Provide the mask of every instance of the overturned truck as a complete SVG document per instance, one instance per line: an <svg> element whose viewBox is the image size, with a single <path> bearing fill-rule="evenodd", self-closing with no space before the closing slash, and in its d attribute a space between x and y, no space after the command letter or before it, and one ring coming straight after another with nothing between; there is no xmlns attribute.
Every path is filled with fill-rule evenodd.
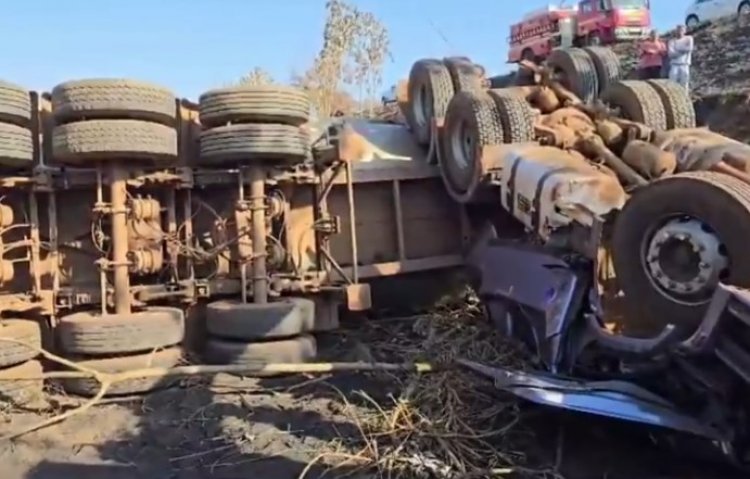
<svg viewBox="0 0 750 479"><path fill-rule="evenodd" d="M0 84L0 402L26 403L42 393L42 380L14 381L1 379L40 373L39 345L96 370L113 372L148 366L170 367L182 360L185 348L202 355L202 361L218 364L254 364L307 361L316 357L315 333L337 328L340 306L357 312L371 307L369 281L379 278L454 267L462 264L461 210L444 192L438 170L418 158L422 153L405 129L386 123L351 121L312 121L306 92L282 86L240 86L207 91L197 104L178 99L164 87L139 81L116 79L91 79L65 82L48 93L31 92L10 83ZM162 379L123 381L107 391L108 395L142 393L163 385ZM65 379L61 385L68 393L94 395L100 387L94 380ZM193 319L205 320L206 332L186 337Z"/></svg>
<svg viewBox="0 0 750 479"><path fill-rule="evenodd" d="M494 379L496 386L537 403L643 423L705 439L730 460L747 466L750 434L746 396L750 389L750 291L750 263L744 249L750 230L750 147L695 125L695 114L687 91L667 80L622 81L616 56L607 48L557 49L544 65L525 63L527 84L494 90L469 58L425 59L414 64L402 106L416 137L429 149L452 199L466 207L476 233L467 259L490 321L505 334L524 342L536 355L544 373L518 372L467 362L464 366Z"/></svg>

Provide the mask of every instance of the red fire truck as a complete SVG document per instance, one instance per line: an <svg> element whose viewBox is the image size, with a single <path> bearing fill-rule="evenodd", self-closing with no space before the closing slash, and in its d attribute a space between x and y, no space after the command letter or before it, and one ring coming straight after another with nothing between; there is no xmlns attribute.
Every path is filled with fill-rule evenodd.
<svg viewBox="0 0 750 479"><path fill-rule="evenodd" d="M541 62L554 48L606 44L643 38L648 34L651 26L649 0L581 0L577 6L549 6L529 13L519 22L511 26L508 61L514 63L524 59Z"/></svg>

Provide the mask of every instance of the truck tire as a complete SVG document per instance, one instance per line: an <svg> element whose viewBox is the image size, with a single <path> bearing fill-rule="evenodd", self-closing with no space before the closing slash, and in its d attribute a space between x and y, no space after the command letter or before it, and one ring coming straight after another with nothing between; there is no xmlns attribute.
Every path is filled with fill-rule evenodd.
<svg viewBox="0 0 750 479"><path fill-rule="evenodd" d="M176 100L171 91L161 86L141 81L125 79L84 79L62 83L53 88L51 95L53 116L57 124L93 119L127 119L149 121L170 126L174 125L176 114Z"/></svg>
<svg viewBox="0 0 750 479"><path fill-rule="evenodd" d="M41 330L38 323L30 320L12 319L0 319L0 338L21 341L37 348L41 348ZM38 356L38 351L17 343L0 341L0 368L17 365L30 360Z"/></svg>
<svg viewBox="0 0 750 479"><path fill-rule="evenodd" d="M613 84L602 94L602 99L611 106L620 109L622 115L627 119L641 123L658 130L665 130L667 126L667 116L658 93L648 82L636 80L624 80Z"/></svg>
<svg viewBox="0 0 750 479"><path fill-rule="evenodd" d="M673 129L692 128L696 127L696 113L689 95L682 86L670 80L662 79L657 80L647 80L648 84L655 90L660 98L666 115L667 129Z"/></svg>
<svg viewBox="0 0 750 479"><path fill-rule="evenodd" d="M265 123L275 123L294 126L300 126L309 120L311 106L309 96L305 91L291 87L272 85L261 86L241 86L212 90L201 95L199 101L199 115L201 124L207 129L232 123L246 123L250 122Z"/></svg>
<svg viewBox="0 0 750 479"><path fill-rule="evenodd" d="M176 130L167 126L139 120L92 120L60 125L54 128L52 141L53 155L56 160L64 164L79 165L117 160L128 161L136 160L155 163L175 161L178 154Z"/></svg>
<svg viewBox="0 0 750 479"><path fill-rule="evenodd" d="M181 309L164 307L151 307L144 311L127 314L114 314L102 316L98 313L86 312L75 313L61 318L56 331L59 346L65 353L89 355L106 355L138 353L172 346L181 342L184 337L184 315Z"/></svg>
<svg viewBox="0 0 750 479"><path fill-rule="evenodd" d="M43 371L42 364L38 361L27 361L27 362L14 366L8 368L0 369L0 405L8 404L14 406L23 406L37 401L43 399L43 379L15 380L3 380L6 377L41 375Z"/></svg>
<svg viewBox="0 0 750 479"><path fill-rule="evenodd" d="M511 91L507 92L502 89L488 91L491 97L492 96L497 106L503 131L503 139L505 143L516 143L533 141L535 137L534 127L535 115L532 109L526 100L516 92Z"/></svg>
<svg viewBox="0 0 750 479"><path fill-rule="evenodd" d="M729 176L712 172L689 172L668 177L636 191L619 214L614 225L612 248L615 270L620 288L625 292L625 303L632 329L654 335L671 322L686 336L692 333L701 321L717 281L743 287L750 287L750 256L746 254L747 239L750 234L750 185ZM681 286L689 282L698 286L686 289ZM688 226L692 234L683 233ZM695 220L683 220L684 216Z"/></svg>
<svg viewBox="0 0 750 479"><path fill-rule="evenodd" d="M468 57L449 57L442 60L449 72L455 92L464 91L483 91L482 76L477 65L472 62Z"/></svg>
<svg viewBox="0 0 750 479"><path fill-rule="evenodd" d="M598 93L602 93L611 85L622 79L619 57L608 47L591 46L583 49L590 57L594 64L598 79L599 90Z"/></svg>
<svg viewBox="0 0 750 479"><path fill-rule="evenodd" d="M172 368L180 364L182 356L182 351L180 347L175 347L159 351L129 356L96 359L76 360L77 364L84 367L107 373L114 373L147 368ZM112 384L103 397L139 394L169 387L178 382L179 378L173 376L161 377L134 378ZM90 378L60 379L61 386L66 392L83 396L94 396L99 392L101 385L96 379Z"/></svg>
<svg viewBox="0 0 750 479"><path fill-rule="evenodd" d="M462 91L455 94L451 100L446 113L444 129L441 140L442 154L440 164L441 173L448 190L460 202L470 202L473 198L473 191L482 176L481 159L483 146L503 143L503 134L496 102L486 92L470 91Z"/></svg>
<svg viewBox="0 0 750 479"><path fill-rule="evenodd" d="M449 71L441 61L433 59L422 59L413 65L410 72L408 86L408 94L409 102L407 110L407 121L419 144L425 146L429 145L432 139L432 123L435 118L444 118L450 101L454 94L454 88Z"/></svg>
<svg viewBox="0 0 750 479"><path fill-rule="evenodd" d="M0 123L0 165L13 168L28 166L33 162L33 142L31 132L29 129L16 125L4 123Z"/></svg>
<svg viewBox="0 0 750 479"><path fill-rule="evenodd" d="M299 128L294 126L274 124L236 124L209 129L203 132L200 139L200 161L202 165L211 166L231 163L240 164L264 161L295 163L302 162L309 157L310 147L309 135Z"/></svg>
<svg viewBox="0 0 750 479"><path fill-rule="evenodd" d="M26 89L17 85L0 80L0 122L7 123L19 126L25 127L29 126L31 119L31 103L29 93Z"/></svg>
<svg viewBox="0 0 750 479"><path fill-rule="evenodd" d="M210 364L254 366L269 363L288 363L292 364L308 362L314 360L317 355L317 345L314 337L309 335L303 335L290 339L266 342L249 343L230 341L214 338L209 338L206 343L204 354L205 361ZM277 375L277 373L261 373L242 374L243 376L264 377Z"/></svg>
<svg viewBox="0 0 750 479"><path fill-rule="evenodd" d="M295 336L310 331L314 328L315 316L315 304L312 300L300 298L284 298L275 302L264 304L245 303L230 300L216 301L208 304L206 311L206 324L208 332L215 337L234 340L257 340L276 339Z"/></svg>
<svg viewBox="0 0 750 479"><path fill-rule="evenodd" d="M597 71L594 63L590 56L583 50L579 48L569 48L567 49L557 49L552 52L547 60L547 64L552 67L556 74L561 76L561 83L573 93L586 103L593 101L598 96L599 90Z"/></svg>

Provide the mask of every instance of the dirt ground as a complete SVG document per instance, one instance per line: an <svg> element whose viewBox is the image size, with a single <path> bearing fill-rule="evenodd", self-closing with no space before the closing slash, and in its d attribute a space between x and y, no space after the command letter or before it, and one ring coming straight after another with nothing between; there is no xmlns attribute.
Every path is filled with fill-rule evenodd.
<svg viewBox="0 0 750 479"><path fill-rule="evenodd" d="M24 436L13 443L0 444L0 461L3 479L134 478L168 479L270 477L282 479L304 477L385 477L389 470L366 468L372 463L351 458L369 447L379 448L363 440L363 425L356 417L369 417L404 392L399 378L378 374L346 373L330 377L295 377L255 380L220 375L205 383L191 378L174 387L140 398L128 398L123 402L102 405L62 423ZM512 403L522 419L514 454L519 466L507 471L488 471L485 477L648 478L732 478L732 472L691 461L686 453L676 455L653 446L649 431L581 416L572 416ZM364 321L360 318L348 321L342 331L319 337L323 358L340 360L403 359L390 335L397 326L402 337L405 331L416 331L419 318ZM32 412L7 412L0 417L0 432L6 432L40 420L40 414ZM441 477L427 463L440 457L440 445L434 451L420 450L422 457L414 457L423 473L408 474L401 469L390 477ZM51 396L55 413L78 404L77 399ZM491 386L478 380L477 391L462 391L469 397L492 390ZM412 341L416 349L424 337L417 334L399 345ZM441 421L425 412L428 423ZM409 440L421 441L418 430ZM506 454L500 444L497 454ZM481 477L461 474L452 477ZM498 402L509 400L498 395Z"/></svg>

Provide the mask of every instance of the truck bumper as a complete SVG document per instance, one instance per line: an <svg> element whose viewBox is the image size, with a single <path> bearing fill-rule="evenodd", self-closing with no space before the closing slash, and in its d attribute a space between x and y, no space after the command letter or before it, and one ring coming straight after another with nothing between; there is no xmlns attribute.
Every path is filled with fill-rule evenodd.
<svg viewBox="0 0 750 479"><path fill-rule="evenodd" d="M645 27L618 27L614 29L614 36L616 40L627 40L642 39L648 37L649 29Z"/></svg>

